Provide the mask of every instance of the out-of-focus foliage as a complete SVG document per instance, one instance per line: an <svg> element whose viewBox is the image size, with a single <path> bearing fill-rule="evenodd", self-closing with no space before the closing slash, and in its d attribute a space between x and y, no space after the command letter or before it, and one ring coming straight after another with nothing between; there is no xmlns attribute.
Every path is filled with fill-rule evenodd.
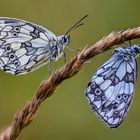
<svg viewBox="0 0 140 140"><path fill-rule="evenodd" d="M97 68L109 58L109 56L113 50L111 50L94 58L90 63L86 64L78 75L71 79L65 81L58 87L56 93L44 102L38 112L32 124L22 132L18 139L23 140L57 140L78 140L76 139L87 140L124 140L138 139L140 124L139 117L140 119L140 114L139 107L140 97L139 93L140 87L138 86L140 82L140 78L138 77L134 101L123 124L119 128L112 130L106 127L96 116L90 109L90 107L84 95L86 85ZM39 24L49 29L56 34L60 35L65 33L67 29L82 17L87 14L90 16L84 21L85 25L71 33L71 42L70 46L76 50L92 44L100 39L105 35L113 31L122 30L135 27L140 26L140 19L139 10L140 0L110 0L106 1L100 0L68 0L70 1L62 0L57 1L55 0L8 0L0 0L0 17L13 17L22 19ZM15 112L21 109L27 101L33 97L40 82L49 76L48 67L45 66L34 72L20 76L16 76L0 71L0 128L6 127L10 123ZM63 56L60 60L54 63L54 68L60 68L64 63ZM67 57L68 61L75 54L66 49ZM140 43L139 39L131 43ZM138 68L139 66L139 62L140 58L138 58Z"/></svg>

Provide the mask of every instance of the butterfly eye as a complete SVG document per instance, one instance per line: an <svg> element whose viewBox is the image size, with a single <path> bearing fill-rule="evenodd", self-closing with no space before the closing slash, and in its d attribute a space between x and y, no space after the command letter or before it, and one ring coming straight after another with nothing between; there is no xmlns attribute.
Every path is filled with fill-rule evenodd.
<svg viewBox="0 0 140 140"><path fill-rule="evenodd" d="M64 44L68 44L69 42L69 37L65 36L64 35L63 40Z"/></svg>
<svg viewBox="0 0 140 140"><path fill-rule="evenodd" d="M98 87L96 90L95 88L95 93L96 95L100 95L101 93L101 91Z"/></svg>
<svg viewBox="0 0 140 140"><path fill-rule="evenodd" d="M15 58L15 54L14 53L10 53L9 56L10 60L14 60Z"/></svg>
<svg viewBox="0 0 140 140"><path fill-rule="evenodd" d="M65 44L66 42L67 44L67 38L64 36L63 40Z"/></svg>
<svg viewBox="0 0 140 140"><path fill-rule="evenodd" d="M6 52L11 52L11 48L8 44L8 46L6 46Z"/></svg>

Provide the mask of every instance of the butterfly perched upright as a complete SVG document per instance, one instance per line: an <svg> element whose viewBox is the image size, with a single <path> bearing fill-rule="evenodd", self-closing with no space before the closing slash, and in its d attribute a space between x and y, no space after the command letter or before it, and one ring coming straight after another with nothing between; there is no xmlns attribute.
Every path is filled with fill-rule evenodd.
<svg viewBox="0 0 140 140"><path fill-rule="evenodd" d="M92 108L92 109L97 115L100 118L111 128L115 128L119 126L123 121L127 113L132 101L134 92L135 85L137 77L137 66L136 57L140 52L140 46L136 45L132 45L134 46L128 46L124 48L119 48L115 49L115 50L112 57L96 71L91 80L88 84L86 91L86 96Z"/></svg>
<svg viewBox="0 0 140 140"><path fill-rule="evenodd" d="M68 45L70 40L70 35L68 35L72 30L78 27L84 23L81 23L82 20L88 16L86 15L70 28L64 35L58 36L57 36L47 29L38 25L25 21L19 19L11 18L0 18L0 69L13 74L16 75L24 74L35 70L43 65L48 63L52 61L56 61L63 55L65 55L64 48L69 46Z"/></svg>

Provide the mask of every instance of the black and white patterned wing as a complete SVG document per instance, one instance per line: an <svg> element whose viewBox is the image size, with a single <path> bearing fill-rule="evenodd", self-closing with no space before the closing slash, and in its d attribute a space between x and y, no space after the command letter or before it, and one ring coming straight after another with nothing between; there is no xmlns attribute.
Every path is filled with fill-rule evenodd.
<svg viewBox="0 0 140 140"><path fill-rule="evenodd" d="M50 43L56 43L56 37L53 33L46 29L40 26L36 25L32 23L17 19L9 18L0 18L0 68L5 71L16 75L19 74L23 74L34 70L48 62L50 58Z"/></svg>
<svg viewBox="0 0 140 140"><path fill-rule="evenodd" d="M90 81L86 90L86 95L92 108L92 109L98 116L100 118L111 128L113 128L117 127L121 124L125 117L127 113L133 98L133 94L137 75L137 65L135 57L127 54L128 55L121 55L121 56L115 53L110 60L109 60L97 70L95 74Z"/></svg>

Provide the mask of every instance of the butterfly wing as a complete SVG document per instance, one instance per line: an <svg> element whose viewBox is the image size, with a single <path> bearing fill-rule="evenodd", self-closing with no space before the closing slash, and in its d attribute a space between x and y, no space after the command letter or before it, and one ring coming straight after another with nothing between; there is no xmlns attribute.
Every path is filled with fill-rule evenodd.
<svg viewBox="0 0 140 140"><path fill-rule="evenodd" d="M0 18L0 68L5 71L14 74L23 74L34 70L41 66L50 61L50 45L55 45L56 41L56 37L53 33L46 29L42 27L29 22L17 19L9 18Z"/></svg>
<svg viewBox="0 0 140 140"><path fill-rule="evenodd" d="M115 53L110 60L109 60L97 70L96 74L94 75L89 83L86 91L86 95L93 110L97 115L100 118L111 128L113 128L117 127L121 124L125 117L127 113L133 98L134 87L135 85L137 74L137 63L135 57L127 54L125 57L123 55L121 56L116 53Z"/></svg>

